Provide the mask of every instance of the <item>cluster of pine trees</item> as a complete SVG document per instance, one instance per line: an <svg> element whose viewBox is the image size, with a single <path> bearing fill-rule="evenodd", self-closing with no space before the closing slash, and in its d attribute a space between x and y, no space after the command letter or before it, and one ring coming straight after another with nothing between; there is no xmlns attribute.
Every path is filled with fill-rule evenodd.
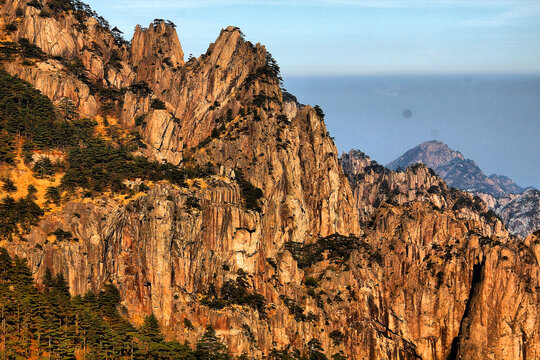
<svg viewBox="0 0 540 360"><path fill-rule="evenodd" d="M119 291L114 285L108 284L100 292L89 292L83 296L71 296L67 282L61 273L54 275L47 269L39 287L35 283L25 260L17 257L12 258L4 248L0 248L0 359L136 359L177 360L233 360L226 347L211 327L207 327L193 349L188 343L182 344L175 341L165 341L157 320L153 314L146 317L142 326L138 328L132 325L122 314L125 310L120 306L121 298ZM312 339L308 344L307 354L302 355L299 351L290 349L272 350L266 359L271 360L326 360L321 344L317 339ZM345 359L341 355L337 354L332 359ZM249 359L244 355L237 359Z"/></svg>

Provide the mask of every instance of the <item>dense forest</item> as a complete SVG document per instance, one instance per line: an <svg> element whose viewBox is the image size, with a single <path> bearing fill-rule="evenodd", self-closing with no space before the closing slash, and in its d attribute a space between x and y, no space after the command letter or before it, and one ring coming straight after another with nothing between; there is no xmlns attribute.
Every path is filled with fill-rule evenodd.
<svg viewBox="0 0 540 360"><path fill-rule="evenodd" d="M121 298L118 288L112 284L106 284L103 289L97 292L89 292L82 296L71 296L67 282L62 274L53 274L47 269L40 285L36 285L25 260L16 257L12 258L4 248L0 248L0 359L136 359L221 360L234 359L228 353L225 346L212 328L208 327L194 346L166 340L161 332L156 317L152 314L146 317L142 326L136 327L126 319L126 310L121 305ZM320 342L313 338L308 344L309 352L304 355L290 349L272 350L266 359L273 360L323 360L328 358L323 354ZM193 330L194 326L187 318L183 323L187 330ZM333 359L345 359L340 354L336 354ZM248 359L244 355L238 359Z"/></svg>

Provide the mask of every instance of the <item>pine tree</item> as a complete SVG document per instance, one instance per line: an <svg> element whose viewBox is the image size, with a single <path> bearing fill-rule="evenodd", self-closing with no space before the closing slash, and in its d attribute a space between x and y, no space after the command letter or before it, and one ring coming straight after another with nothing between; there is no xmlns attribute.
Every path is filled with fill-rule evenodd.
<svg viewBox="0 0 540 360"><path fill-rule="evenodd" d="M312 338L308 343L309 351L309 360L327 360L327 358L323 351L321 342L317 339L316 338Z"/></svg>
<svg viewBox="0 0 540 360"><path fill-rule="evenodd" d="M144 323L143 326L143 334L152 342L159 342L163 341L163 338L160 332L158 320L153 313L150 315L145 317Z"/></svg>
<svg viewBox="0 0 540 360"><path fill-rule="evenodd" d="M220 340L217 336L214 329L209 326L206 329L206 331L196 345L196 355L197 359L202 360L226 360L231 359L227 352L226 346L222 344Z"/></svg>

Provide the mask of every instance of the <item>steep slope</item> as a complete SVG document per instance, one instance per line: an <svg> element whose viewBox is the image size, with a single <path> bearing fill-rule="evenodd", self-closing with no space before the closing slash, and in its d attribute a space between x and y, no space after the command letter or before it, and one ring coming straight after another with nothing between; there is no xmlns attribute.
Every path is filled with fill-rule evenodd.
<svg viewBox="0 0 540 360"><path fill-rule="evenodd" d="M489 176L490 181L491 180L495 183L505 192L509 194L519 194L524 193L525 189L519 186L511 179L503 175L502 175L493 174Z"/></svg>
<svg viewBox="0 0 540 360"><path fill-rule="evenodd" d="M445 144L439 141L434 140L425 142L409 150L403 155L389 163L387 167L392 170L396 170L400 168L404 169L413 164L420 162L425 164L425 165L434 169L442 165L446 164L455 159L466 160L461 153L450 148Z"/></svg>
<svg viewBox="0 0 540 360"><path fill-rule="evenodd" d="M6 0L2 6L2 22L16 26L2 27L2 67L40 89L55 105L60 118L67 117L62 106L69 100L71 111L94 120L83 137L69 146L43 150L23 148L29 137L16 138L22 145L7 143L19 158L25 150L29 166L35 167L37 157L65 159L67 165L57 169L60 182L55 204L9 239L2 237L1 244L13 255L27 258L34 278L41 279L47 268L63 274L73 295L116 285L131 322L140 326L145 315L154 314L168 338L195 343L210 325L233 354L259 358L276 349L291 353L294 348L309 356L360 359L411 359L486 358L470 354L477 333L489 340L476 345L488 357L506 359L534 357L539 351L539 241L536 235L521 243L509 235L480 199L450 188L422 164L395 174L358 153L342 163L350 182L339 163L336 148L327 132L320 109L299 104L280 90L279 67L263 46L246 41L238 28L226 27L204 55L186 62L173 24L157 19L147 28L138 28L130 45L123 42L106 23L78 2L53 0L42 3ZM22 170L9 163L2 165L12 178ZM33 32L45 28L55 47ZM84 177L96 171L104 185ZM17 201L30 201L32 193L18 195ZM71 130L73 118L59 124ZM485 309L493 309L493 315L485 322Z"/></svg>
<svg viewBox="0 0 540 360"><path fill-rule="evenodd" d="M289 296L300 299L301 271L295 270L294 261L280 252L286 242L309 242L334 233L359 234L359 227L349 185L339 165L336 149L319 114L312 108L283 104L278 75L279 69L264 47L246 42L238 28L227 27L201 58L182 63L180 46L173 26L159 20L146 29L138 28L130 48L117 42L106 29L84 32L82 39L91 38L100 49L107 46L117 54L98 54L79 43L73 48L70 40L80 35L75 29L77 11L68 10L41 17L40 11L20 1L6 1L2 8L6 21L15 21L19 24L11 39L26 38L33 44L42 44L32 29L43 26L59 40L57 47L43 47L44 56L30 60L17 53L2 64L6 70L30 82L58 105L65 97L72 101L82 116L107 117L109 123L116 121L124 130L138 132L146 146L137 150L149 157L181 165L190 169L210 163L219 172L213 176L196 179L183 189L169 184L151 185L152 190L138 200L120 199L113 194L89 201L66 201L59 210L51 213L27 236L28 243L6 243L9 251L28 258L33 273L39 278L47 267L65 274L73 294L83 294L89 289L98 289L110 281L118 285L133 320L153 311L170 336L194 341L210 324L222 335L233 353L266 354L272 346L282 347L291 344L301 349L315 335L327 346L328 334L320 336L315 327L289 317L289 310L279 296L285 293L283 286L290 282ZM221 310L200 303L211 287L220 290L227 280L235 280L240 272L247 274L250 291L264 295L269 308L267 316L249 308ZM79 60L80 78L64 59L52 56L66 56ZM187 334L181 322L187 316L197 325L195 331ZM268 263L281 265L285 280L276 280L278 269L270 272ZM77 241L62 241L52 235L61 231ZM86 50L102 63L85 62ZM242 325L252 327L253 333L242 332ZM83 20L90 29L94 19L89 17ZM77 91L62 91L68 83ZM17 18L18 8L24 8L22 19ZM262 200L257 200L257 188L261 189Z"/></svg>
<svg viewBox="0 0 540 360"><path fill-rule="evenodd" d="M406 334L422 359L473 359L487 358L508 359L533 357L538 354L539 320L537 313L540 304L538 294L539 259L538 234L532 235L523 242L508 235L502 224L481 199L455 189L451 189L429 169L419 163L401 172L392 172L375 163L360 151L352 151L341 158L363 220L368 230L368 243L384 253L385 274L381 278L386 280L376 290L385 289L377 298L388 307L392 318L396 318L400 325L390 329Z"/></svg>

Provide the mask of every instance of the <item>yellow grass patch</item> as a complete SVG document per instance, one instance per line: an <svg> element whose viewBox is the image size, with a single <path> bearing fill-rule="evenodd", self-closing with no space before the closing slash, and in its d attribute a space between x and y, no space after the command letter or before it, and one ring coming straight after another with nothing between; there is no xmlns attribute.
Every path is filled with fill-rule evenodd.
<svg viewBox="0 0 540 360"><path fill-rule="evenodd" d="M22 160L20 152L17 155L16 160L17 164L14 168L4 165L0 166L0 176L3 178L10 178L14 183L17 189L17 190L9 195L15 199L19 199L26 196L28 192L27 187L32 184L37 190L36 196L37 198L36 203L42 207L46 203L45 195L48 187L53 186L57 186L60 184L60 180L63 174L59 173L56 174L52 177L41 179L35 177L30 167L27 166ZM54 204L50 204L51 211L54 211L56 207ZM1 190L2 196L8 195L5 191Z"/></svg>

